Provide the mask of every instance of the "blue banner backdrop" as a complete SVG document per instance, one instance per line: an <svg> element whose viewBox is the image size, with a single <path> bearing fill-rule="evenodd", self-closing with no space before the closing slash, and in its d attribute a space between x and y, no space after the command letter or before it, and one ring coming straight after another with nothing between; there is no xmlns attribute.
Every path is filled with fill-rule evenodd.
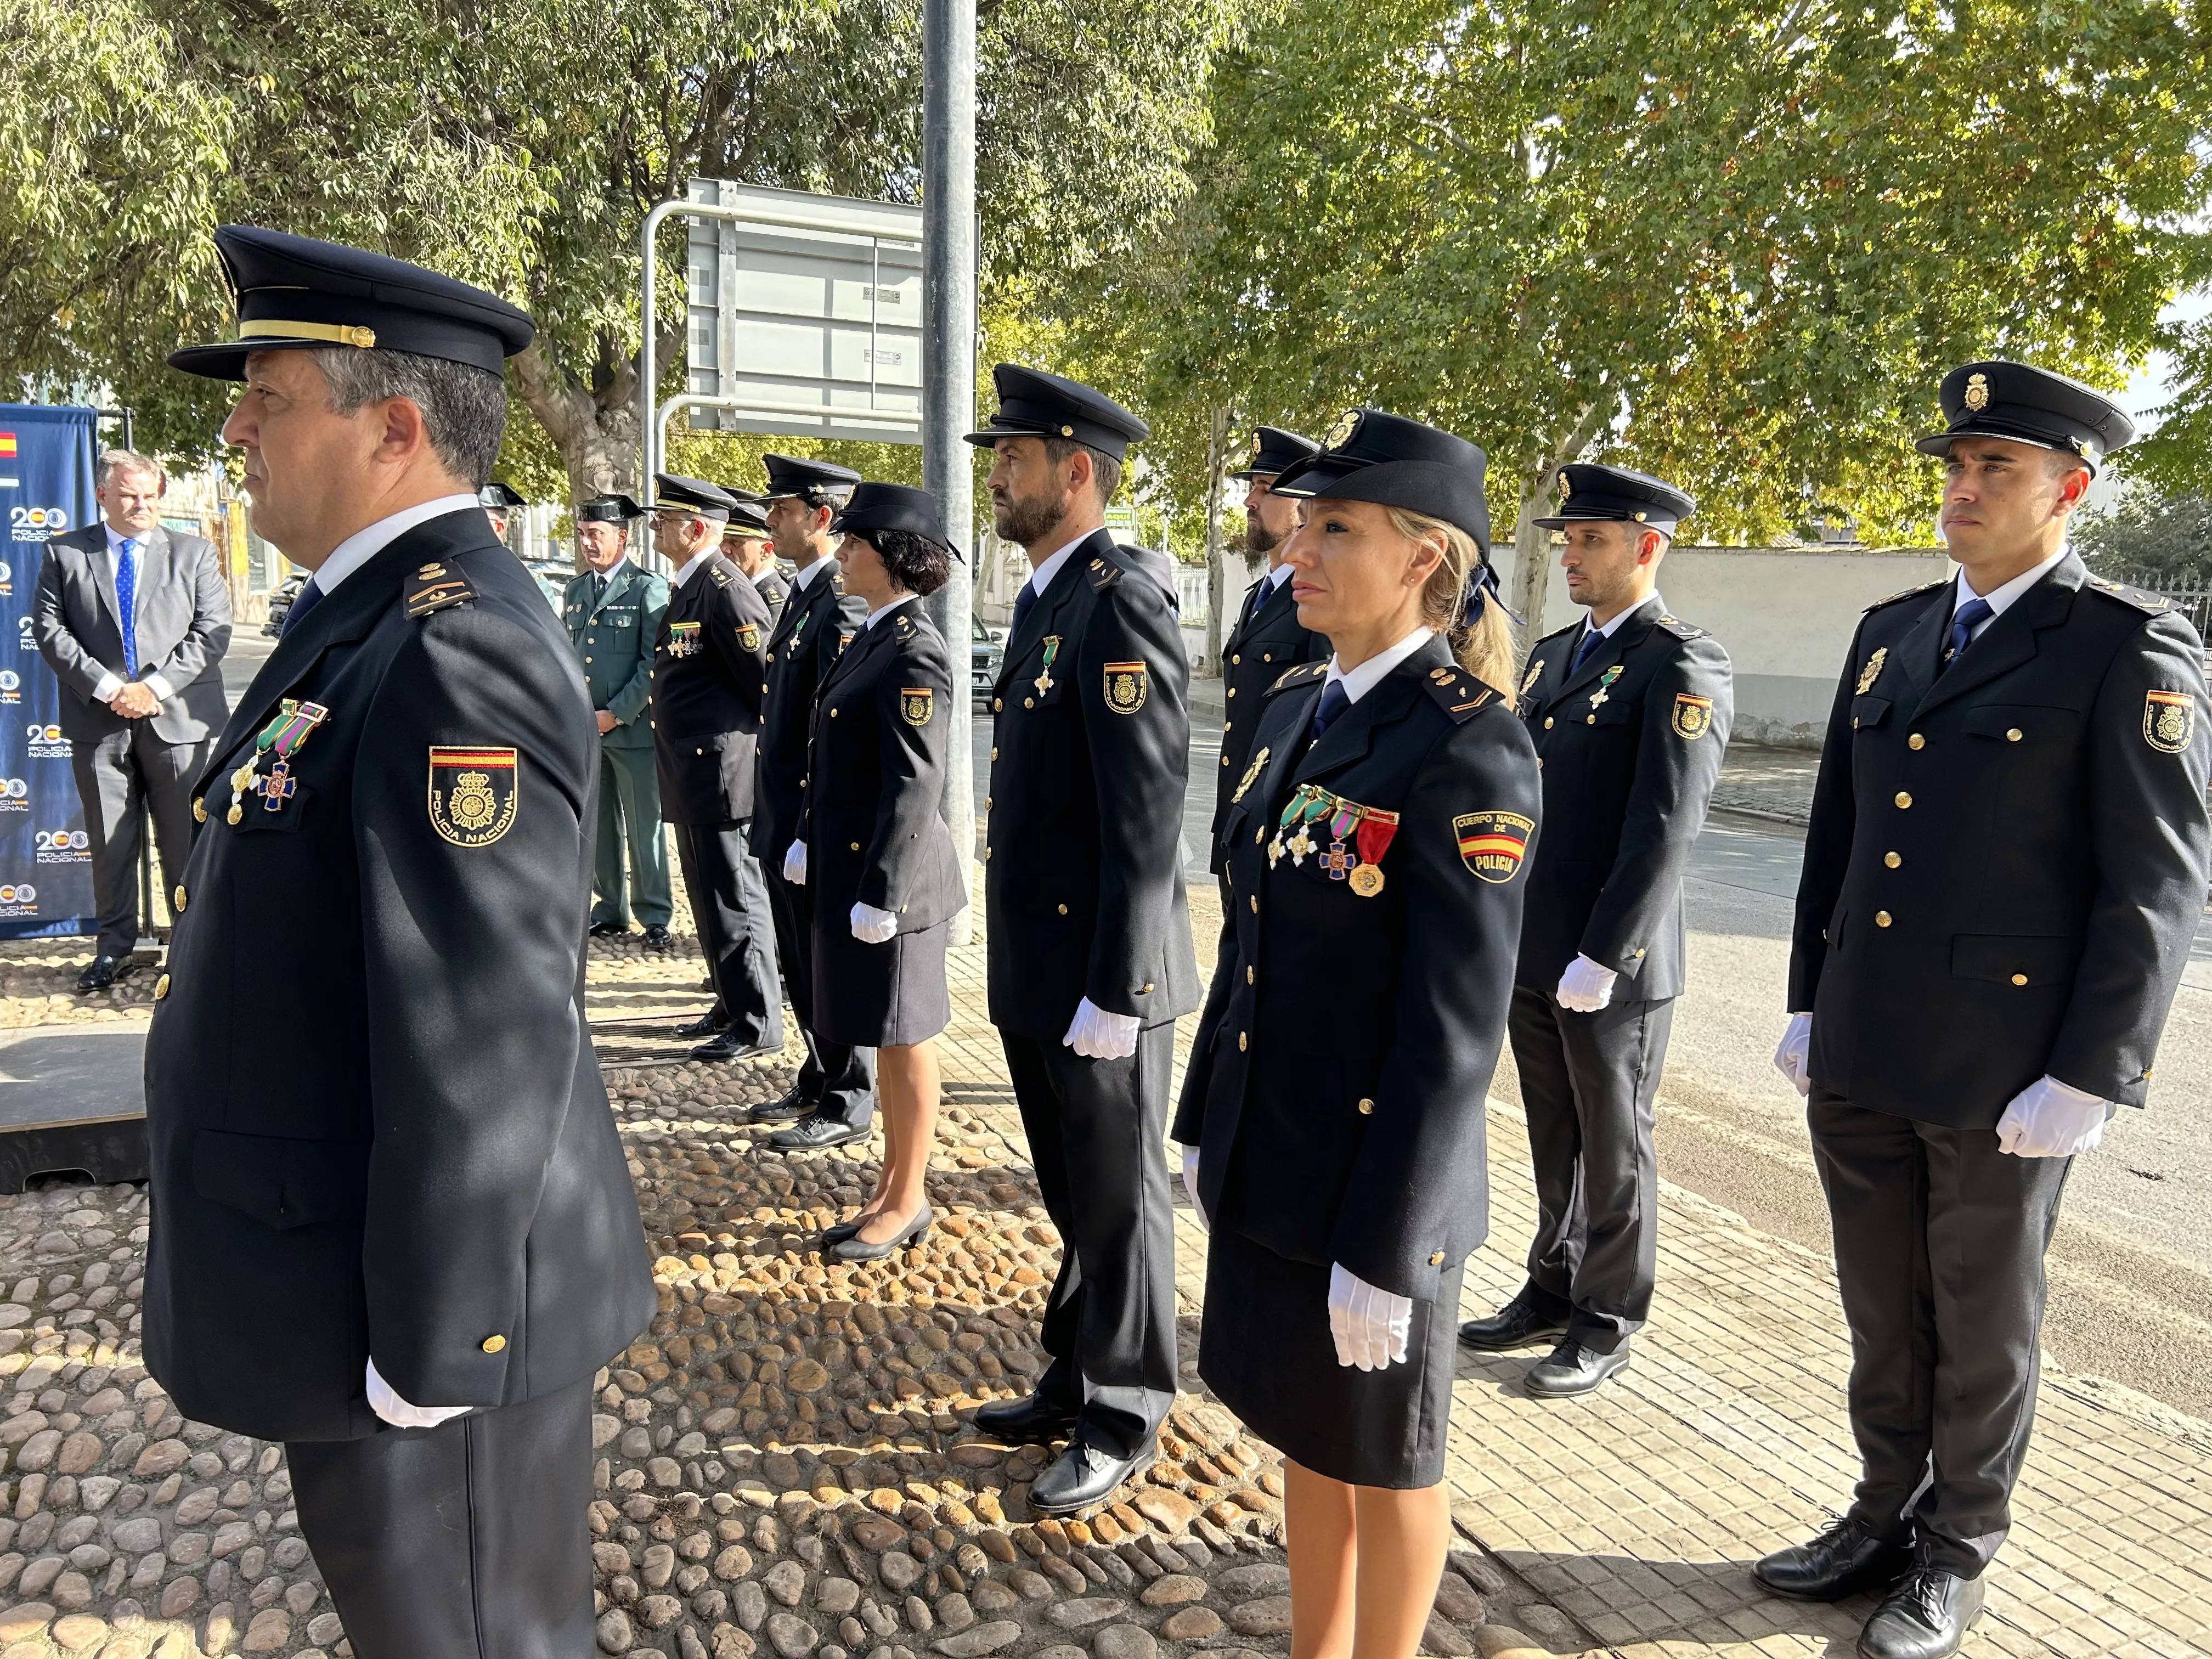
<svg viewBox="0 0 2212 1659"><path fill-rule="evenodd" d="M84 408L0 404L0 507L9 533L0 550L0 939L92 933L95 928L88 838L71 769L71 748L58 726L61 687L36 648L31 613L46 540L94 521L96 410Z"/></svg>

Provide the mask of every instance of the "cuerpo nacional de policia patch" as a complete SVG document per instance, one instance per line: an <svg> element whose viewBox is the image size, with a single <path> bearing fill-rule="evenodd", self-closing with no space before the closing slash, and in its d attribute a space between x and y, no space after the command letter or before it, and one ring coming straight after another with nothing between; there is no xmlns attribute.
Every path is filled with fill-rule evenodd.
<svg viewBox="0 0 2212 1659"><path fill-rule="evenodd" d="M479 848L495 842L512 827L519 810L518 751L515 748L431 746L428 751L428 810L431 824L441 838L463 848Z"/></svg>
<svg viewBox="0 0 2212 1659"><path fill-rule="evenodd" d="M2181 753L2188 747L2193 730L2196 705L2192 693L2153 690L2147 691L2142 727L2143 737L2152 748L2166 753Z"/></svg>
<svg viewBox="0 0 2212 1659"><path fill-rule="evenodd" d="M1480 879L1495 884L1508 883L1522 865L1528 840L1536 828L1534 819L1505 811L1488 811L1457 816L1453 823L1461 856L1468 869Z"/></svg>
<svg viewBox="0 0 2212 1659"><path fill-rule="evenodd" d="M901 708L902 717L908 724L917 727L925 726L929 723L933 713L933 690L927 688L905 688L901 691Z"/></svg>
<svg viewBox="0 0 2212 1659"><path fill-rule="evenodd" d="M1104 664L1103 673L1105 702L1110 711L1121 714L1133 714L1141 708L1148 693L1148 669L1146 662L1138 661Z"/></svg>

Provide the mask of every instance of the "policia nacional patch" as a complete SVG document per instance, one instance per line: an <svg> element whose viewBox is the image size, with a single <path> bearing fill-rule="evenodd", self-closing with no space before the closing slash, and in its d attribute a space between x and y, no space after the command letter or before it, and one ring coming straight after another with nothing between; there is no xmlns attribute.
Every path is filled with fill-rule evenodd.
<svg viewBox="0 0 2212 1659"><path fill-rule="evenodd" d="M933 690L927 688L906 688L901 691L901 709L902 717L908 724L918 727L926 726L931 720L933 710Z"/></svg>
<svg viewBox="0 0 2212 1659"><path fill-rule="evenodd" d="M1133 714L1142 708L1148 692L1148 669L1146 662L1139 661L1104 664L1103 672L1105 702L1109 710L1120 714Z"/></svg>
<svg viewBox="0 0 2212 1659"><path fill-rule="evenodd" d="M1485 882L1501 884L1510 881L1525 858L1527 844L1536 826L1533 819L1508 811L1490 811L1457 816L1453 824L1460 854L1468 870Z"/></svg>
<svg viewBox="0 0 2212 1659"><path fill-rule="evenodd" d="M2147 691L2142 727L2144 740L2153 748L2165 753L2181 753L2188 747L2193 730L2196 706L2192 693L2154 690Z"/></svg>
<svg viewBox="0 0 2212 1659"><path fill-rule="evenodd" d="M518 751L515 748L431 746L428 751L428 810L431 824L441 838L463 848L478 848L495 842L512 827L519 809Z"/></svg>
<svg viewBox="0 0 2212 1659"><path fill-rule="evenodd" d="M1701 738L1710 728L1711 721L1712 697L1683 692L1676 694L1672 717L1673 730L1686 741Z"/></svg>

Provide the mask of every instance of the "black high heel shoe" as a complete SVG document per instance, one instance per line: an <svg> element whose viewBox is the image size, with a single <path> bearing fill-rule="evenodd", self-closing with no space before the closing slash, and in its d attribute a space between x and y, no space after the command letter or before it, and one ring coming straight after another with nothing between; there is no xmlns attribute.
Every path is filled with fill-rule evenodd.
<svg viewBox="0 0 2212 1659"><path fill-rule="evenodd" d="M932 1206L927 1201L902 1232L883 1243L873 1244L865 1243L857 1237L858 1228L849 1236L830 1246L828 1254L836 1261L851 1263L880 1261L918 1242L932 1227L936 1218Z"/></svg>

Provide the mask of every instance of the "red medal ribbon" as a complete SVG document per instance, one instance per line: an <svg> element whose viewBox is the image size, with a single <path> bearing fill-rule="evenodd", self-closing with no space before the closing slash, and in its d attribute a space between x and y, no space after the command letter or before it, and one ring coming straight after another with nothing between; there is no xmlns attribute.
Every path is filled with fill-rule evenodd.
<svg viewBox="0 0 2212 1659"><path fill-rule="evenodd" d="M1379 866L1395 836L1399 823L1399 814L1370 807L1365 809L1357 828L1357 848L1362 863Z"/></svg>

